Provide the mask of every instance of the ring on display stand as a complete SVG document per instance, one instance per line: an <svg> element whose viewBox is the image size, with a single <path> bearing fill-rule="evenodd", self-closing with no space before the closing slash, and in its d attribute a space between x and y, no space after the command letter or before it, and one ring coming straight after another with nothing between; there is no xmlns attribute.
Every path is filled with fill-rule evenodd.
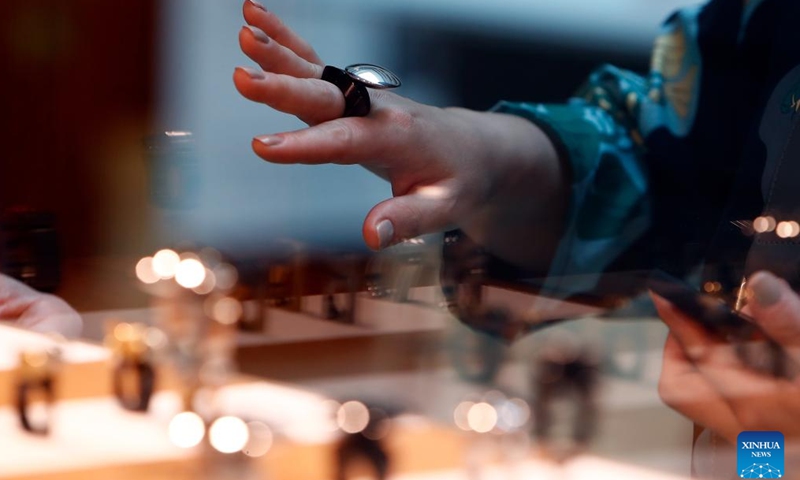
<svg viewBox="0 0 800 480"><path fill-rule="evenodd" d="M366 64L355 64L342 69L328 65L324 68L321 79L329 82L338 87L345 97L345 104L344 117L359 116L365 116L369 114L371 106L369 94L367 88L380 89L398 88L401 84L399 77L387 69L376 65Z"/></svg>
<svg viewBox="0 0 800 480"><path fill-rule="evenodd" d="M125 409L140 412L147 411L154 390L155 380L155 371L151 363L151 350L145 340L146 327L141 324L120 323L114 327L113 332L107 336L106 342L113 349L116 359L116 364L113 371L113 388L114 394Z"/></svg>
<svg viewBox="0 0 800 480"><path fill-rule="evenodd" d="M46 435L49 431L51 410L55 399L54 388L54 377L59 364L59 357L58 352L39 351L35 352L23 352L20 356L20 363L18 368L19 376L17 387L16 406L20 422L23 429L33 434ZM32 422L30 416L30 411L34 397L38 394L47 407L47 419L39 424Z"/></svg>
<svg viewBox="0 0 800 480"><path fill-rule="evenodd" d="M546 445L551 441L552 420L554 416L552 410L559 396L570 398L574 405L576 413L572 421L570 437L572 451L576 451L586 446L594 433L598 422L597 414L596 395L599 364L593 354L587 350L571 349L566 345L550 346L551 350L542 355L538 362L537 375L533 382L536 388L536 396L532 406L534 418L538 419L535 425L534 435L540 443Z"/></svg>
<svg viewBox="0 0 800 480"><path fill-rule="evenodd" d="M153 368L148 362L129 359L124 359L114 368L114 393L122 406L128 410L142 412L147 411L154 388L155 373ZM130 376L137 379L138 387L138 392L133 394L128 393L125 388L126 376Z"/></svg>

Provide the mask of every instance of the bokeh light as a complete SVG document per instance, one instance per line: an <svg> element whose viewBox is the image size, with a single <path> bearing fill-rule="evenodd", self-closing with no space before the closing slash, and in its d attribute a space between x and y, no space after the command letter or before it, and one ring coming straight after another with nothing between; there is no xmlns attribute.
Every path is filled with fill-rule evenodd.
<svg viewBox="0 0 800 480"><path fill-rule="evenodd" d="M152 268L156 275L157 275L162 279L169 279L175 276L177 267L181 261L179 256L175 251L168 249L161 249L153 257L152 264Z"/></svg>
<svg viewBox="0 0 800 480"><path fill-rule="evenodd" d="M158 350L163 348L167 346L168 342L167 336L163 331L158 328L150 327L145 330L143 338L146 345L150 348L154 350Z"/></svg>
<svg viewBox="0 0 800 480"><path fill-rule="evenodd" d="M240 301L231 297L223 297L214 301L211 311L213 319L222 324L227 325L231 325L240 319L243 312L243 308Z"/></svg>
<svg viewBox="0 0 800 480"><path fill-rule="evenodd" d="M703 288L704 291L711 294L716 293L718 293L722 291L722 286L720 282L713 281L709 281L704 283Z"/></svg>
<svg viewBox="0 0 800 480"><path fill-rule="evenodd" d="M776 221L773 217L769 216L758 216L753 222L753 229L758 233L762 233L769 232L773 231L776 227Z"/></svg>
<svg viewBox="0 0 800 480"><path fill-rule="evenodd" d="M238 280L238 273L235 267L227 263L221 263L213 269L214 274L216 281L216 286L219 290L226 291L232 289L236 284Z"/></svg>
<svg viewBox="0 0 800 480"><path fill-rule="evenodd" d="M795 221L783 221L777 224L776 233L780 238L792 238L798 236L800 233L800 224Z"/></svg>
<svg viewBox="0 0 800 480"><path fill-rule="evenodd" d="M248 442L249 438L249 434L248 427L243 420L232 416L224 416L215 420L212 424L209 430L209 440L212 447L222 453L234 453L242 450Z"/></svg>
<svg viewBox="0 0 800 480"><path fill-rule="evenodd" d="M498 418L497 423L498 427L505 431L513 431L522 428L528 421L530 417L530 407L523 399L515 398L503 402L497 409Z"/></svg>
<svg viewBox="0 0 800 480"><path fill-rule="evenodd" d="M342 404L337 411L337 423L340 429L347 433L358 433L364 430L368 424L370 419L369 409L363 403L356 401L349 401Z"/></svg>
<svg viewBox="0 0 800 480"><path fill-rule="evenodd" d="M202 440L205 434L205 424L201 418L195 412L182 412L173 417L168 426L168 435L171 442L175 445L181 448L190 448L198 445Z"/></svg>
<svg viewBox="0 0 800 480"><path fill-rule="evenodd" d="M472 431L468 421L468 413L469 411L475 403L470 401L463 401L457 405L454 411L454 422L458 428L464 431Z"/></svg>
<svg viewBox="0 0 800 480"><path fill-rule="evenodd" d="M471 406L467 414L467 422L471 430L480 433L487 433L494 429L497 424L498 417L496 408L487 402L480 402Z"/></svg>
<svg viewBox="0 0 800 480"><path fill-rule="evenodd" d="M200 295L206 295L212 292L216 286L216 278L212 270L205 268L205 277L202 283L198 286L192 289L196 293Z"/></svg>
<svg viewBox="0 0 800 480"><path fill-rule="evenodd" d="M138 279L145 284L152 284L157 282L160 280L160 276L155 271L153 265L153 257L147 256L138 261L135 268L135 272Z"/></svg>
<svg viewBox="0 0 800 480"><path fill-rule="evenodd" d="M199 260L192 258L186 258L188 259L181 260L177 266L175 273L175 279L178 284L185 288L193 289L199 286L204 282L206 270L204 266Z"/></svg>
<svg viewBox="0 0 800 480"><path fill-rule="evenodd" d="M261 422L254 421L246 423L249 433L249 438L246 444L242 450L244 454L253 457L259 457L265 455L270 449L273 443L273 434L271 429L265 424Z"/></svg>

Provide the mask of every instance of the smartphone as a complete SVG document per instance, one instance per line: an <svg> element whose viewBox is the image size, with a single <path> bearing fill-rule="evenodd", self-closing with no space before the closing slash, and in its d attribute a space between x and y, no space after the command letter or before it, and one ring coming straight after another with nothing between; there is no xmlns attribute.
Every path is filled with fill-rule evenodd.
<svg viewBox="0 0 800 480"><path fill-rule="evenodd" d="M683 281L660 270L656 270L648 278L647 285L650 290L669 301L682 312L699 322L711 332L727 337L733 336L740 340L748 339L755 333L757 329L750 318L734 309L722 300L699 291Z"/></svg>
<svg viewBox="0 0 800 480"><path fill-rule="evenodd" d="M658 269L650 275L647 281L648 288L669 301L681 311L701 324L710 332L733 344L737 355L744 364L760 372L770 374L777 378L788 378L788 361L784 351L774 340L769 339L753 321L750 317L736 311L724 301L701 292L682 281Z"/></svg>

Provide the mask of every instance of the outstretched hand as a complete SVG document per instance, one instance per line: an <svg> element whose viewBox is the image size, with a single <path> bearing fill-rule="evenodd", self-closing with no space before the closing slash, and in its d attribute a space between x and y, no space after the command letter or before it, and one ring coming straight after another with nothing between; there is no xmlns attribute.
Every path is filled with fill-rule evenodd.
<svg viewBox="0 0 800 480"><path fill-rule="evenodd" d="M82 326L82 320L79 314L74 310L63 300L56 296L39 292L24 284L10 277L0 274L0 322L10 322L25 328L42 333L54 333L69 337L75 337L80 334Z"/></svg>
<svg viewBox="0 0 800 480"><path fill-rule="evenodd" d="M336 86L320 79L325 64L308 43L289 28L273 13L254 1L246 0L243 8L246 25L239 33L240 45L245 54L258 64L259 68L236 68L233 82L243 96L299 118L310 126L300 130L254 137L252 147L257 155L271 162L289 164L361 164L391 182L393 197L373 207L365 219L363 233L366 243L373 249L383 248L405 239L451 227L458 227L494 253L509 260L530 266L546 265L559 237L566 201L565 175L551 141L540 129L527 120L515 116L450 108L444 109L421 104L387 91L370 90L372 109L367 117L342 117L345 107L343 95Z"/></svg>

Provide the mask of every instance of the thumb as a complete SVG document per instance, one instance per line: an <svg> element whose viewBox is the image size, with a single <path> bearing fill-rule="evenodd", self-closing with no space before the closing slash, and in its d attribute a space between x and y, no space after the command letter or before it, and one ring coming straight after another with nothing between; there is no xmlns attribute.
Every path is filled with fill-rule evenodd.
<svg viewBox="0 0 800 480"><path fill-rule="evenodd" d="M453 224L455 200L445 187L427 186L418 189L412 193L392 198L384 201L373 207L366 217L363 227L363 236L368 246L375 250L383 249L403 240L442 230Z"/></svg>

